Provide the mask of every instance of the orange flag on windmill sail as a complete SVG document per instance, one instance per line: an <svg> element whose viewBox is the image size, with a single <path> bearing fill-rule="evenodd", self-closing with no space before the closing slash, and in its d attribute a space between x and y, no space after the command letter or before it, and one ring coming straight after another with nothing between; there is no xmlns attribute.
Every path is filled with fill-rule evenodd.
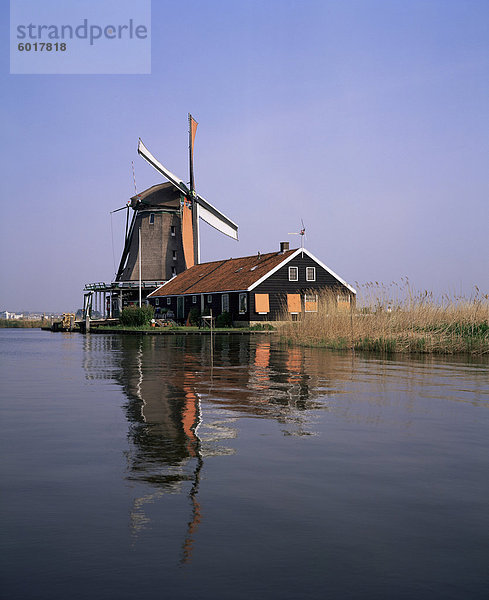
<svg viewBox="0 0 489 600"><path fill-rule="evenodd" d="M187 270L195 264L194 255L194 241L192 217L192 210L187 199L185 198L182 210L182 238L185 262Z"/></svg>
<svg viewBox="0 0 489 600"><path fill-rule="evenodd" d="M192 154L194 145L196 131L198 124L189 113L190 128L191 148Z"/></svg>
<svg viewBox="0 0 489 600"><path fill-rule="evenodd" d="M189 157L190 179L190 189L193 194L195 187L194 183L193 160L193 150L196 131L198 123L194 119L189 112Z"/></svg>

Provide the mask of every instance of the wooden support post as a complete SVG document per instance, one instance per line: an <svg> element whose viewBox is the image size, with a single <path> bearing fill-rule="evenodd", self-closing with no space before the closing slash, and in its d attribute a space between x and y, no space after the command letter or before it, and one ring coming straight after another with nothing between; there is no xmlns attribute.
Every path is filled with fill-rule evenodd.
<svg viewBox="0 0 489 600"><path fill-rule="evenodd" d="M213 366L213 318L212 307L210 310L210 345L211 365L211 370Z"/></svg>
<svg viewBox="0 0 489 600"><path fill-rule="evenodd" d="M141 226L139 227L138 244L138 257L139 291L139 298L138 296L139 304L139 308L141 308L142 304L142 273L141 250Z"/></svg>

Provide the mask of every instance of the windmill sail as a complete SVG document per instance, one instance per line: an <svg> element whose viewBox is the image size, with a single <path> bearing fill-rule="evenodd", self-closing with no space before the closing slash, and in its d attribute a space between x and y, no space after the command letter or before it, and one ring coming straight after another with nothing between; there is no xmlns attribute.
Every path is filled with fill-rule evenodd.
<svg viewBox="0 0 489 600"><path fill-rule="evenodd" d="M238 239L238 225L231 220L208 202L202 196L196 195L196 202L198 205L198 216L214 228L228 236L236 240ZM141 156L152 166L166 178L180 191L187 197L191 197L190 192L182 180L167 169L156 159L139 139L138 151Z"/></svg>
<svg viewBox="0 0 489 600"><path fill-rule="evenodd" d="M119 280L121 276L124 269L129 252L134 231L134 227L136 219L136 212L134 212L132 218L128 234L127 231L127 222L126 225L126 236L125 243L123 251L118 270L116 276L116 280Z"/></svg>
<svg viewBox="0 0 489 600"><path fill-rule="evenodd" d="M232 238L238 241L238 225L231 220L199 195L197 196L198 212L199 217L207 223L219 231Z"/></svg>
<svg viewBox="0 0 489 600"><path fill-rule="evenodd" d="M186 195L190 192L182 180L167 169L154 157L144 145L140 138L138 146L138 153L152 166L174 185L178 189L184 194Z"/></svg>

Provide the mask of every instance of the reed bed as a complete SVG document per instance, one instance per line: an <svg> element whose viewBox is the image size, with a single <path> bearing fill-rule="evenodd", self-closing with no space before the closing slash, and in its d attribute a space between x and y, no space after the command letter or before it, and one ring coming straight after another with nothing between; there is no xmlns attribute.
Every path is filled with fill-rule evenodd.
<svg viewBox="0 0 489 600"><path fill-rule="evenodd" d="M0 319L0 328L39 328L43 326L47 326L51 324L51 321L45 320L12 319L11 319Z"/></svg>
<svg viewBox="0 0 489 600"><path fill-rule="evenodd" d="M451 354L461 353L478 355L489 354L489 296L481 294L477 286L470 297L444 295L438 298L428 291L414 292L405 278L400 285L394 282L389 287L376 282L358 286L359 290L356 305L339 306L336 292L323 292L318 299L318 311L304 314L299 321L292 321L285 311L283 319L286 323L280 331L281 337L291 344L307 346L319 346L343 350L363 350L387 353L416 353Z"/></svg>

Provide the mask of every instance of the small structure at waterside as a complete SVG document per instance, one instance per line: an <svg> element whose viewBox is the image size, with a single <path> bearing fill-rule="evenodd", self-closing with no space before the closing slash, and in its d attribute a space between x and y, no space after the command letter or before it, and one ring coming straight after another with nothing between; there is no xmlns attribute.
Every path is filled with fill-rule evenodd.
<svg viewBox="0 0 489 600"><path fill-rule="evenodd" d="M192 309L194 314L205 315L212 311L213 317L228 312L234 325L251 325L280 320L287 311L295 319L306 313L318 311L318 294L327 289L334 290L339 304L351 305L355 301L356 290L305 248L289 249L289 242L281 242L279 251L270 253L197 264L177 275L148 295L147 300L154 308L157 315L165 313L180 322L188 322Z"/></svg>

